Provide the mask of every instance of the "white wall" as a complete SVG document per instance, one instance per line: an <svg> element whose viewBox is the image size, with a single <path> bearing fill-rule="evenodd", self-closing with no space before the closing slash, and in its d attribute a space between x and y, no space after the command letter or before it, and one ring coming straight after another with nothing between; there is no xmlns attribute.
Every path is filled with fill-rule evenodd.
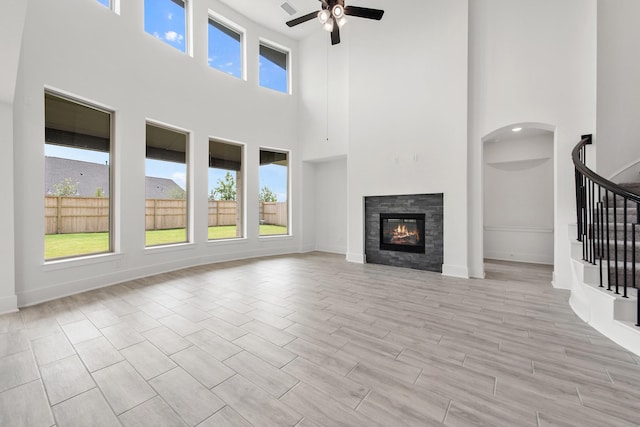
<svg viewBox="0 0 640 427"><path fill-rule="evenodd" d="M2 55L0 70L0 146L3 154L0 158L0 180L3 184L3 194L5 202L0 210L0 267L0 314L15 310L17 306L17 299L15 295L15 282L14 245L15 241L14 224L13 145L14 138L13 131L13 107L17 74L18 72L23 30L26 14L28 0L18 2L3 2L0 6L0 51Z"/></svg>
<svg viewBox="0 0 640 427"><path fill-rule="evenodd" d="M511 140L501 138L484 141L484 258L528 262L553 264L553 134L547 131L545 135L527 137Z"/></svg>
<svg viewBox="0 0 640 427"><path fill-rule="evenodd" d="M640 57L637 53L640 49L640 28L637 24L637 19L640 14L640 3L636 0L598 1L598 42L597 123L598 134L595 143L597 154L597 172L607 178L611 178L626 167L640 161L640 121L637 116L640 109ZM640 168L636 167L631 175L618 178L622 180L640 181Z"/></svg>
<svg viewBox="0 0 640 427"><path fill-rule="evenodd" d="M348 260L363 262L363 197L368 196L400 194L444 193L444 274L467 277L467 176L466 169L467 113L467 45L468 1L411 0L400 2L373 1L367 6L385 9L384 19L380 22L350 19L348 37L350 44L348 190Z"/></svg>
<svg viewBox="0 0 640 427"><path fill-rule="evenodd" d="M301 244L301 221L296 221L301 212L301 157L297 151L297 126L298 86L291 96L258 87L258 38L263 37L292 49L293 69L297 67L297 43L262 28L231 11L215 0L194 2L194 58L188 56L143 32L143 1L123 1L120 16L93 1L81 0L32 0L27 14L14 110L15 128L15 228L17 237L15 247L16 289L20 306L128 279L192 265L222 260L299 251ZM115 111L114 167L115 171L116 254L85 259L43 263L44 210L42 192L44 168L44 88L52 88L93 102ZM148 118L190 131L190 191L193 195L192 216L194 239L191 244L144 250L144 229L145 122ZM233 242L207 242L207 153L209 136L246 143L247 239ZM291 169L292 237L258 238L258 160L260 146L291 150ZM248 81L235 79L207 66L206 39L208 8L218 11L247 29Z"/></svg>
<svg viewBox="0 0 640 427"><path fill-rule="evenodd" d="M0 246L0 314L16 310L17 302L15 294L15 287L14 244L15 240L14 231L13 181L13 117L12 106L0 101L0 146L4 154L0 157L0 180L3 184L3 194L5 201L0 209Z"/></svg>
<svg viewBox="0 0 640 427"><path fill-rule="evenodd" d="M346 31L340 44L331 46L328 33L318 28L318 31L300 42L300 66L298 75L300 86L299 130L301 154L304 160L312 161L343 156L348 153L349 99L349 37Z"/></svg>
<svg viewBox="0 0 640 427"><path fill-rule="evenodd" d="M341 158L333 160L315 163L316 177L315 196L316 194L315 219L316 249L321 251L346 254L347 246L347 158Z"/></svg>
<svg viewBox="0 0 640 427"><path fill-rule="evenodd" d="M570 248L566 227L575 221L574 200L574 174L570 154L582 134L594 133L596 116L596 0L568 0L560 2L553 0L475 0L470 2L469 147L469 241L471 275L478 278L483 275L483 238L481 161L481 142L483 137L496 130L508 125L525 122L535 122L547 125L547 130L555 130L554 152L555 190L554 242L555 287L570 288Z"/></svg>

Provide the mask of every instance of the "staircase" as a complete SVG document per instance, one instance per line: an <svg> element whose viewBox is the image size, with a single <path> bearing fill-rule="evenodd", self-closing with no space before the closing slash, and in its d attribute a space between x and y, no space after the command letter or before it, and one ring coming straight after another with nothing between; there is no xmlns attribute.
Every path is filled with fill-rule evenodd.
<svg viewBox="0 0 640 427"><path fill-rule="evenodd" d="M640 226L638 222L640 215L640 183L616 184L596 174L585 165L586 145L591 144L591 137L587 134L573 151L573 159L576 170L576 191L577 223L572 233L572 263L574 276L570 304L576 313L595 328L619 344L640 355L640 303L637 290L640 286Z"/></svg>
<svg viewBox="0 0 640 427"><path fill-rule="evenodd" d="M615 289L616 285L618 290L631 287L636 289L640 283L640 254L637 250L640 243L640 225L638 225L638 206L621 197L615 197L615 208L612 194L608 194L607 198L599 203L593 216L596 221L589 224L590 231L589 235L594 241L595 250L594 254L597 261L602 263L607 272L608 282L607 288ZM640 183L617 184L630 193L640 196Z"/></svg>

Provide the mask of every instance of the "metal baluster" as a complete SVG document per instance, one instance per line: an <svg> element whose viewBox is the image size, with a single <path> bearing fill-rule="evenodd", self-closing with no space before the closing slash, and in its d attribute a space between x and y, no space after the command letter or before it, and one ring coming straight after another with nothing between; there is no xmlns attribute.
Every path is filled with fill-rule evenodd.
<svg viewBox="0 0 640 427"><path fill-rule="evenodd" d="M616 246L614 249L614 255L615 291L616 294L619 294L619 278L618 251L618 247L617 222L617 195L613 192L613 202L614 234L614 241Z"/></svg>
<svg viewBox="0 0 640 427"><path fill-rule="evenodd" d="M627 260L627 245L628 241L627 234L628 228L627 224L628 220L627 215L627 210L628 206L627 202L627 198L625 196L624 201L624 212L623 216L624 220L624 263L623 271L624 277L624 293L623 297L628 298L627 294L628 276L627 278L628 273Z"/></svg>
<svg viewBox="0 0 640 427"><path fill-rule="evenodd" d="M606 235L607 243L606 241L607 249L607 277L608 285L607 289L611 292L611 267L610 244L610 222L609 218L611 214L609 207L609 190L606 190L605 195L605 204L607 215L606 231Z"/></svg>
<svg viewBox="0 0 640 427"><path fill-rule="evenodd" d="M638 290L636 280L636 227L637 223L632 223L632 244L633 248L632 255L632 280L633 286L636 290L637 302L637 321L636 326L640 326L640 293ZM638 218L635 220L638 221Z"/></svg>
<svg viewBox="0 0 640 427"><path fill-rule="evenodd" d="M582 208L583 216L582 220L583 224L582 230L583 240L582 239L583 245L583 260L588 261L588 239L587 235L588 223L587 200L587 196L586 177L583 177L582 192L582 198L583 196L582 204Z"/></svg>
<svg viewBox="0 0 640 427"><path fill-rule="evenodd" d="M577 230L577 240L582 241L581 229L580 196L580 183L582 176L576 167L575 170L575 192L576 200Z"/></svg>
<svg viewBox="0 0 640 427"><path fill-rule="evenodd" d="M594 181L590 180L591 185L590 186L590 202L589 209L591 220L590 228L591 246L591 264L594 265L596 264L596 255L595 251L596 247L596 234L594 230L596 226L596 219L594 219L595 199L595 186Z"/></svg>
<svg viewBox="0 0 640 427"><path fill-rule="evenodd" d="M599 220L598 224L599 232L599 248L598 252L599 260L599 287L603 287L603 262L604 240L604 224L603 222L605 219L603 215L603 205L601 195L601 187L599 187L599 199L598 206Z"/></svg>

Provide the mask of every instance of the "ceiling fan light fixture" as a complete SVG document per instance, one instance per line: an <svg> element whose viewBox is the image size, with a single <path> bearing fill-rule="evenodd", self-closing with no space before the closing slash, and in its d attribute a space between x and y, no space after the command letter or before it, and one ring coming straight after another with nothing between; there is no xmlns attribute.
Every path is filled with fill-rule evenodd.
<svg viewBox="0 0 640 427"><path fill-rule="evenodd" d="M324 30L328 32L332 32L334 27L334 23L332 19L331 19L324 23L323 28Z"/></svg>
<svg viewBox="0 0 640 427"><path fill-rule="evenodd" d="M324 9L318 12L318 18L319 20L322 24L326 24L329 20L331 16L330 12L328 10Z"/></svg>
<svg viewBox="0 0 640 427"><path fill-rule="evenodd" d="M332 14L336 19L340 19L343 18L345 13L343 5L337 4L332 8Z"/></svg>
<svg viewBox="0 0 640 427"><path fill-rule="evenodd" d="M337 23L338 23L339 28L341 28L348 22L348 18L347 20L346 16L341 17L343 18L338 19Z"/></svg>

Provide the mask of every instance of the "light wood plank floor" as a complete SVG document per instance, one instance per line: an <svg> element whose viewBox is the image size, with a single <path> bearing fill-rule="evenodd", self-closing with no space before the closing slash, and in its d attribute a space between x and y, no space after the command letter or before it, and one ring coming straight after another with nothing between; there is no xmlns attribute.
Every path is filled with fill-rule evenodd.
<svg viewBox="0 0 640 427"><path fill-rule="evenodd" d="M349 264L341 256L314 253L234 262L205 266L133 281L23 309L18 313L0 316L0 425L5 426L350 426L469 426L637 426L640 422L640 359L608 340L578 319L567 304L568 292L551 289L549 267L511 263L488 262L486 280L461 280L426 272L382 266Z"/></svg>

